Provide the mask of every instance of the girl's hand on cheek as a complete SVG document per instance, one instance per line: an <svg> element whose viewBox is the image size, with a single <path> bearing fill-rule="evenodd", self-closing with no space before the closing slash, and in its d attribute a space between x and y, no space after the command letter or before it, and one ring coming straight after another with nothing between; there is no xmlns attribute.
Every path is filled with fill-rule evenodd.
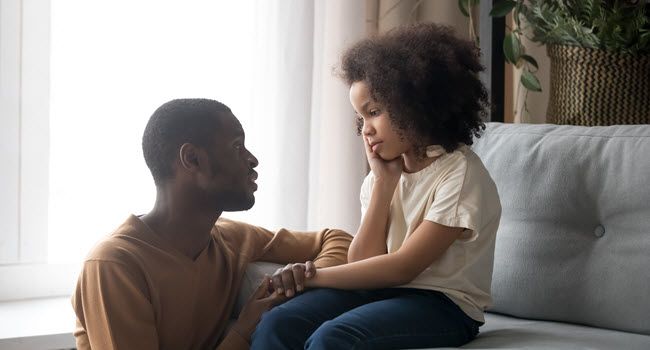
<svg viewBox="0 0 650 350"><path fill-rule="evenodd" d="M376 181L384 181L388 184L390 184L394 187L398 182L403 169L403 159L401 155L394 159L390 160L385 160L378 154L372 151L367 139L364 136L364 144L369 165L375 176Z"/></svg>

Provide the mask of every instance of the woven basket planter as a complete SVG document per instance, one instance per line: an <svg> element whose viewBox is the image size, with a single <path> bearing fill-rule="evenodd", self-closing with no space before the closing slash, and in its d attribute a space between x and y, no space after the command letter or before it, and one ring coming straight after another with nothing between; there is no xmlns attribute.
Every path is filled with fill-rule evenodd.
<svg viewBox="0 0 650 350"><path fill-rule="evenodd" d="M595 49L558 45L548 45L547 50L551 64L551 81L550 94L547 112L547 122L551 123L589 126L627 124L650 124L650 55L638 56L626 55Z"/></svg>

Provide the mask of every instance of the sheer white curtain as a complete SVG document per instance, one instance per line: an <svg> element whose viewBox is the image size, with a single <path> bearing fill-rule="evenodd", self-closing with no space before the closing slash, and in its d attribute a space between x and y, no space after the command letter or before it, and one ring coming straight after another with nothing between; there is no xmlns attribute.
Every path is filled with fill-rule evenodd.
<svg viewBox="0 0 650 350"><path fill-rule="evenodd" d="M312 228L337 226L353 234L357 231L360 218L359 190L367 168L361 140L356 134L354 114L348 98L348 89L343 82L332 74L332 68L338 65L343 50L356 41L364 37L366 29L366 1L326 0L315 1L314 40L314 67L312 96L310 142L309 211L308 216L309 224Z"/></svg>
<svg viewBox="0 0 650 350"><path fill-rule="evenodd" d="M311 120L310 114L313 60L313 5L311 1L269 1L259 0L251 16L255 17L254 83L252 87L251 111L244 126L247 136L246 142L259 161L258 171L259 175L255 206L249 212L233 213L224 213L225 216L255 223L272 228L282 227L306 228L307 187L309 175L309 131Z"/></svg>
<svg viewBox="0 0 650 350"><path fill-rule="evenodd" d="M284 226L296 228L319 229L325 227L337 227L355 233L360 217L358 194L366 167L361 141L356 135L353 111L348 98L348 88L332 72L338 64L342 50L365 35L365 2L340 0L326 1L279 0L271 1L261 0L256 8L258 43L257 57L262 59L256 67L260 70L256 75L261 83L256 88L247 142L260 158L260 190L257 196L257 205L248 213L228 213L224 215L241 219L266 217L268 221L262 223L271 227ZM265 216L260 213L269 211L271 215Z"/></svg>
<svg viewBox="0 0 650 350"><path fill-rule="evenodd" d="M181 97L204 97L217 99L229 105L242 123L247 134L247 144L260 161L256 206L250 211L223 215L274 228L282 226L299 229L337 227L355 232L359 221L358 189L365 174L365 161L360 139L355 134L353 113L348 101L347 88L331 73L343 49L365 34L365 1L256 0L231 2L197 1L141 1L119 0L103 1L52 1L50 178L48 252L50 262L78 262L99 238L109 233L130 213L145 213L153 203L155 191L142 157L140 138L146 121L156 107L169 99Z"/></svg>

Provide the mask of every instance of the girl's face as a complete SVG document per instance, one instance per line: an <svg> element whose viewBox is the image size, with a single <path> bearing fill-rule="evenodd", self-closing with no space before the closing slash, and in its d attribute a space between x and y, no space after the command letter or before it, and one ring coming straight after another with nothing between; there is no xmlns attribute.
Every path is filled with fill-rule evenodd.
<svg viewBox="0 0 650 350"><path fill-rule="evenodd" d="M386 109L371 97L370 91L366 83L362 81L358 81L351 84L349 95L350 101L358 117L363 120L362 135L374 153L378 154L383 160L391 160L401 156L402 154L411 152L413 149L413 144L407 141L397 130L393 125Z"/></svg>

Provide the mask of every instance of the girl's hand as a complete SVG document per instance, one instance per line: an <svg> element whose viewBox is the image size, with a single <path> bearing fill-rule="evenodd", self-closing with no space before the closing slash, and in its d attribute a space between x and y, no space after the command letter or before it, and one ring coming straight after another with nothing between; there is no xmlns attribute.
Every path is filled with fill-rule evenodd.
<svg viewBox="0 0 650 350"><path fill-rule="evenodd" d="M365 136L363 139L367 158L371 169L372 170L376 180L382 181L389 185L394 189L398 182L403 169L403 160L402 155L392 160L385 160L372 150Z"/></svg>

